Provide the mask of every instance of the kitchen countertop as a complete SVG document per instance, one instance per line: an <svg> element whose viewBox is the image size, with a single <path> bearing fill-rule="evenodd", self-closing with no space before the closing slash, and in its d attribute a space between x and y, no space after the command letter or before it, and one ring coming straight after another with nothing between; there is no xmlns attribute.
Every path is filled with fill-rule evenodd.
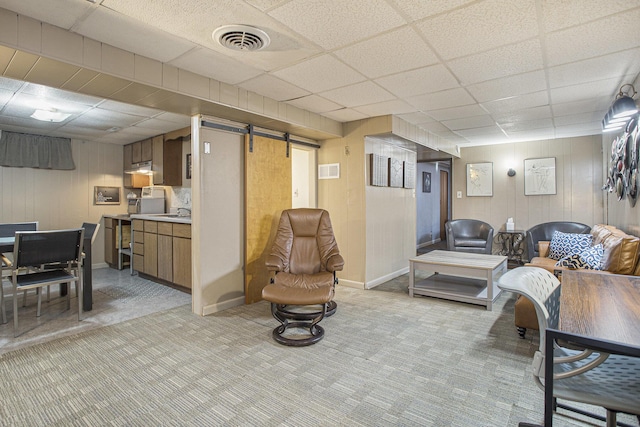
<svg viewBox="0 0 640 427"><path fill-rule="evenodd" d="M157 221L178 223L191 224L191 216L179 216L176 214L131 214L130 217L132 220L137 219Z"/></svg>

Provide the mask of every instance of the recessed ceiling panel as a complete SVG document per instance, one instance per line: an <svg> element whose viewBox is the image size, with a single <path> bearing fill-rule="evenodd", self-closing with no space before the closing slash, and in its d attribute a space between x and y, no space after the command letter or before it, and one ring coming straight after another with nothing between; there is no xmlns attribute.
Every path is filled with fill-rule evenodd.
<svg viewBox="0 0 640 427"><path fill-rule="evenodd" d="M323 55L311 59L302 63L273 72L274 75L299 87L305 88L311 92L316 93L337 88L364 81L365 77L347 65L330 55Z"/></svg>
<svg viewBox="0 0 640 427"><path fill-rule="evenodd" d="M375 80L378 84L388 90L395 95L403 98L460 87L457 80L443 64L434 65L379 78Z"/></svg>

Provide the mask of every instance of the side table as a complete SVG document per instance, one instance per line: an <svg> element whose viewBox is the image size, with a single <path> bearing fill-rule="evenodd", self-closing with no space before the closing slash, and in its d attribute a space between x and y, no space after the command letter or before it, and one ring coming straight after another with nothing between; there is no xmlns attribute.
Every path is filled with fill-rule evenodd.
<svg viewBox="0 0 640 427"><path fill-rule="evenodd" d="M516 230L508 231L502 230L497 232L493 242L500 247L498 254L500 255L507 256L508 260L519 265L523 264L522 257L524 253L524 249L525 230Z"/></svg>

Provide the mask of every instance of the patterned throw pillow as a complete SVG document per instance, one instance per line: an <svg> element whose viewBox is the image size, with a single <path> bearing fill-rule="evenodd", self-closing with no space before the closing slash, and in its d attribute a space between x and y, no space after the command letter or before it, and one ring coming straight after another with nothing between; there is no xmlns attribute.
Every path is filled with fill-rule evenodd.
<svg viewBox="0 0 640 427"><path fill-rule="evenodd" d="M550 245L549 253L548 257L557 260L559 260L570 255L579 254L590 248L592 244L593 236L589 234L565 233L558 231L554 231Z"/></svg>
<svg viewBox="0 0 640 427"><path fill-rule="evenodd" d="M575 254L567 256L559 260L555 265L558 267L566 267L572 269L583 269L602 270L602 260L604 253L604 249L602 244L598 244L579 254Z"/></svg>

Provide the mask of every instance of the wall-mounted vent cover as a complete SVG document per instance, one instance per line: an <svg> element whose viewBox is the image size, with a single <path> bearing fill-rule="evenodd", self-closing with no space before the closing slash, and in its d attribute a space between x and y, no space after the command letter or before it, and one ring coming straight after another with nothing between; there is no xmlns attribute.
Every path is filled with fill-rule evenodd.
<svg viewBox="0 0 640 427"><path fill-rule="evenodd" d="M246 25L226 25L215 30L212 35L213 40L225 47L233 50L242 51L256 51L266 48L270 43L270 37L263 31L254 27Z"/></svg>
<svg viewBox="0 0 640 427"><path fill-rule="evenodd" d="M322 164L318 166L318 179L336 179L340 178L340 165L338 162L333 164Z"/></svg>

